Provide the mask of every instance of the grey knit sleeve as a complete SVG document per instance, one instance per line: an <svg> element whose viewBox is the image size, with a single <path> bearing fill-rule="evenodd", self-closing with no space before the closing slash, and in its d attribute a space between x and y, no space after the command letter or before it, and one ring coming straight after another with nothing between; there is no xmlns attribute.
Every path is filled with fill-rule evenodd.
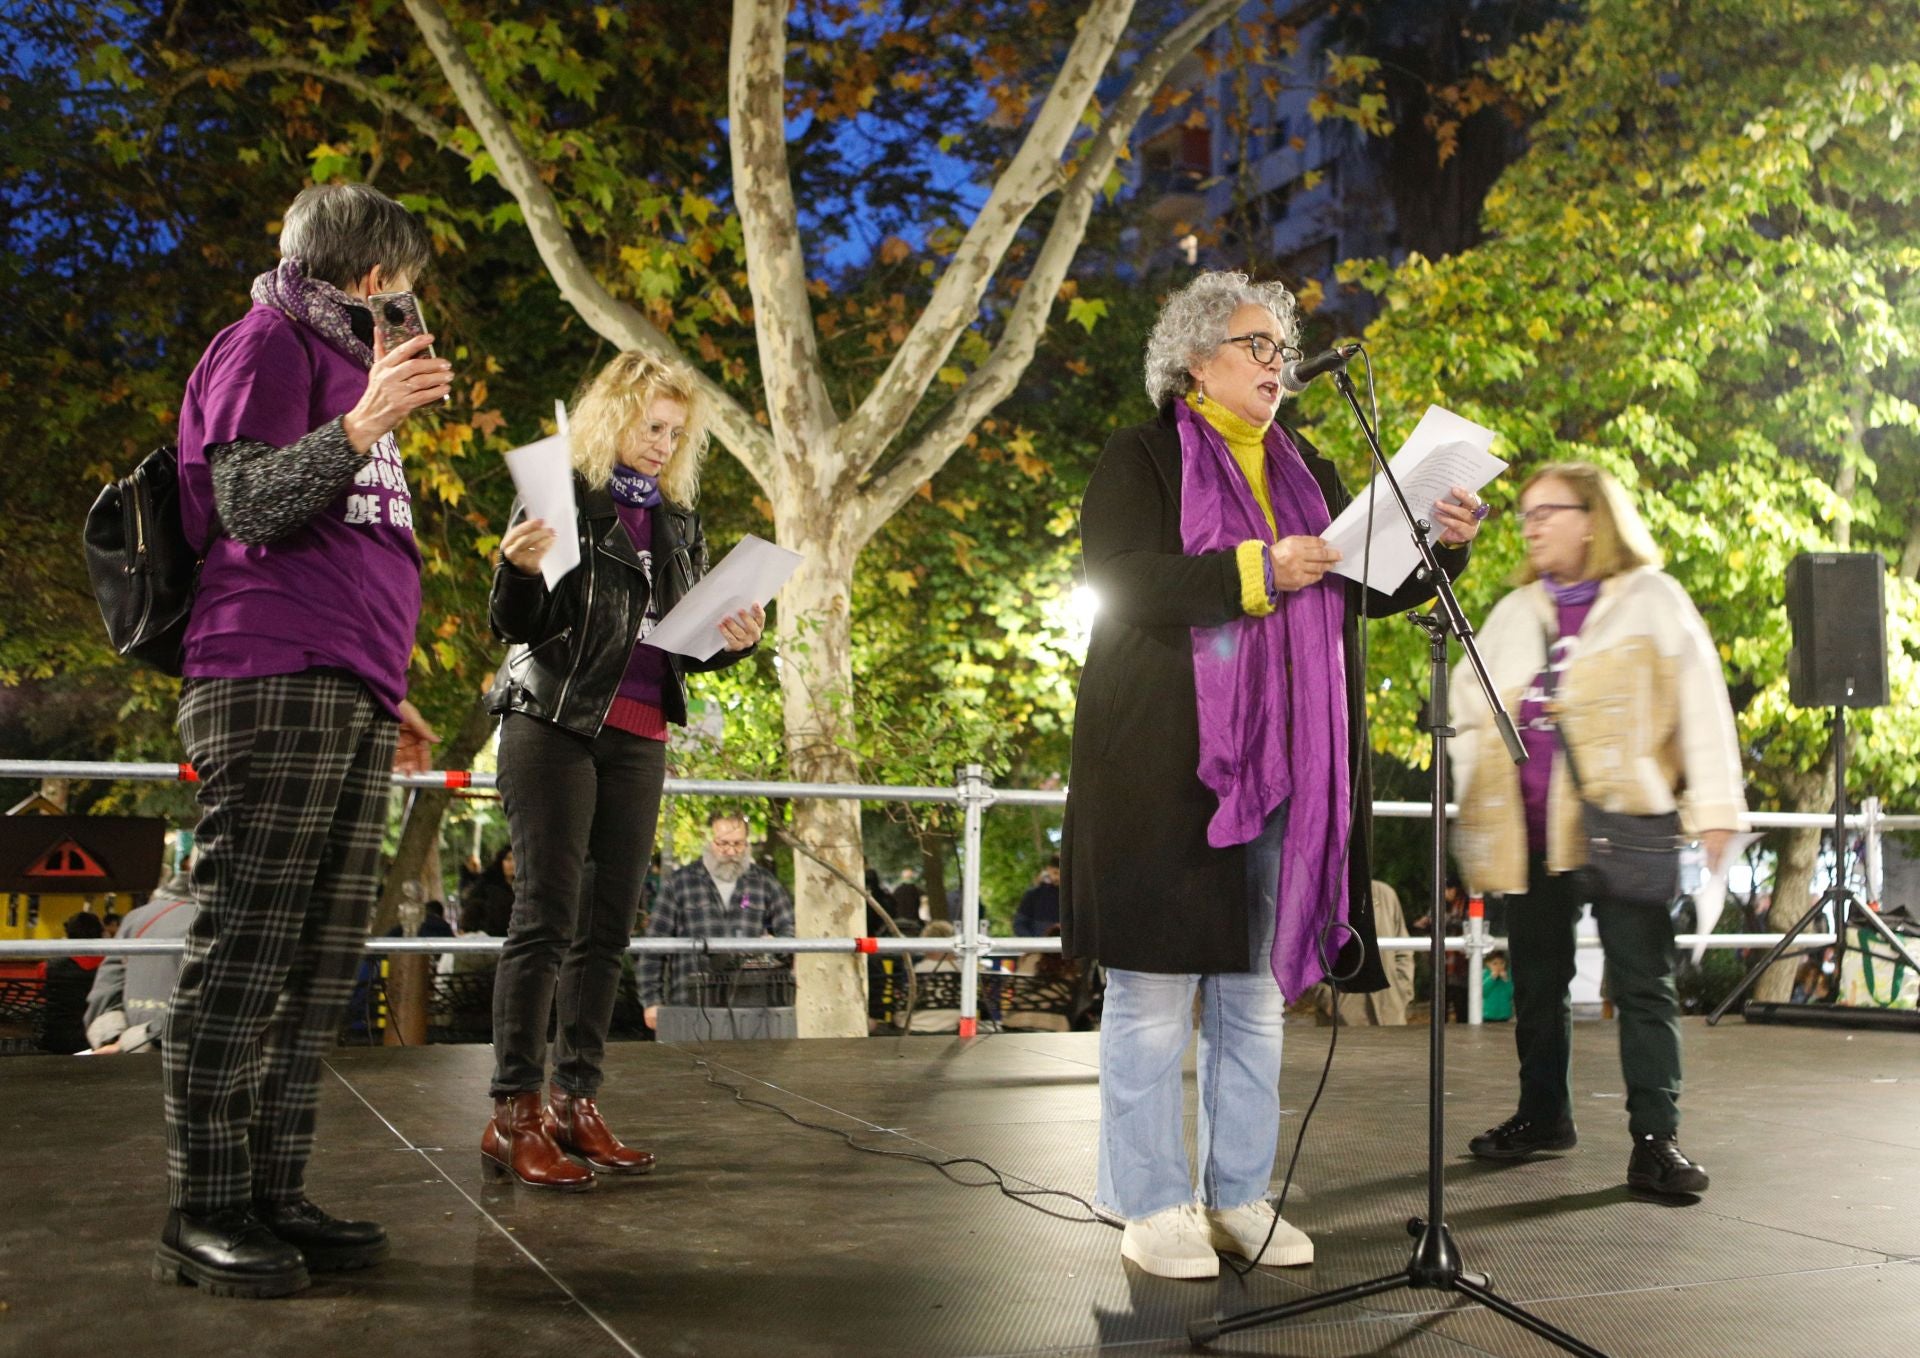
<svg viewBox="0 0 1920 1358"><path fill-rule="evenodd" d="M245 438L205 449L211 470L215 502L222 532L249 546L265 545L294 533L334 501L365 465L366 458L352 447L338 417L283 448Z"/></svg>

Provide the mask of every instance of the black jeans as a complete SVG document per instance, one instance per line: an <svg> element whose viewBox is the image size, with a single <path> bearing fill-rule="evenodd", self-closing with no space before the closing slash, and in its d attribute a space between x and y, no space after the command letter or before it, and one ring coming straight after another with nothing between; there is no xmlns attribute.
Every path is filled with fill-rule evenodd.
<svg viewBox="0 0 1920 1358"><path fill-rule="evenodd" d="M609 728L591 740L534 717L513 713L505 717L499 745L499 786L509 825L516 868L516 898L496 980L493 1015L496 1062L491 1091L495 1098L540 1089L544 1081L549 1015L558 1000L554 1083L573 1097L593 1097L601 1084L603 1055L622 969L652 852L665 772L666 744ZM583 868L590 855L594 869L583 893Z"/></svg>
<svg viewBox="0 0 1920 1358"><path fill-rule="evenodd" d="M1524 1117L1550 1122L1572 1114L1570 985L1575 973L1575 928L1585 897L1570 875L1548 875L1543 857L1533 856L1529 864L1529 892L1507 898L1507 922L1521 1088L1518 1111ZM1617 1009L1620 1053L1632 1136L1674 1137L1678 1128L1677 1102L1682 1088L1673 924L1665 908L1600 901L1594 903L1607 969L1610 996Z"/></svg>

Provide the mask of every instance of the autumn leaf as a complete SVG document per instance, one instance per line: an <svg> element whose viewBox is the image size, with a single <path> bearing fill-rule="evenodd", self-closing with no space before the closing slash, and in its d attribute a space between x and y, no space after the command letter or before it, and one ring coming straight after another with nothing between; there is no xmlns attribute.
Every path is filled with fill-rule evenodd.
<svg viewBox="0 0 1920 1358"><path fill-rule="evenodd" d="M881 242L878 253L882 264L888 265L897 264L909 258L913 252L912 247L904 240L896 236L890 236Z"/></svg>

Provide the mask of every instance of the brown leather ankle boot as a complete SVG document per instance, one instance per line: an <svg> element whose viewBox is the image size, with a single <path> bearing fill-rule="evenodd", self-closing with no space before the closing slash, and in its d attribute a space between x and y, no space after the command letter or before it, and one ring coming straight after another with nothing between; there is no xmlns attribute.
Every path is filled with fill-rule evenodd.
<svg viewBox="0 0 1920 1358"><path fill-rule="evenodd" d="M562 1149L585 1160L596 1170L625 1174L644 1174L655 1168L655 1157L651 1152L626 1147L610 1131L598 1111L594 1099L571 1096L556 1086L549 1087L545 1126L554 1142Z"/></svg>
<svg viewBox="0 0 1920 1358"><path fill-rule="evenodd" d="M494 1099L494 1112L482 1136L482 1168L490 1179L503 1179L511 1176L527 1186L575 1192L594 1187L594 1173L565 1156L544 1125L539 1092L530 1091Z"/></svg>

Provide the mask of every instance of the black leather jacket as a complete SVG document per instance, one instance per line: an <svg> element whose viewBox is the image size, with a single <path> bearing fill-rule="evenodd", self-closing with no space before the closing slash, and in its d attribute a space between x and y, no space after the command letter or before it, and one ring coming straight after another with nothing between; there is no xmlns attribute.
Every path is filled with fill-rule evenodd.
<svg viewBox="0 0 1920 1358"><path fill-rule="evenodd" d="M496 566L490 599L490 624L497 638L513 644L488 699L492 712L522 712L590 737L597 736L627 668L648 603L649 584L640 559L606 489L589 489L575 476L581 563L550 591L540 575L525 575L502 559ZM652 512L652 571L659 595L658 614L663 618L707 570L707 545L698 514L665 501ZM668 652L669 676L663 686L662 707L668 721L684 725L687 714L683 673L721 669L751 653L721 650L705 662ZM525 506L515 503L509 526L525 518Z"/></svg>

